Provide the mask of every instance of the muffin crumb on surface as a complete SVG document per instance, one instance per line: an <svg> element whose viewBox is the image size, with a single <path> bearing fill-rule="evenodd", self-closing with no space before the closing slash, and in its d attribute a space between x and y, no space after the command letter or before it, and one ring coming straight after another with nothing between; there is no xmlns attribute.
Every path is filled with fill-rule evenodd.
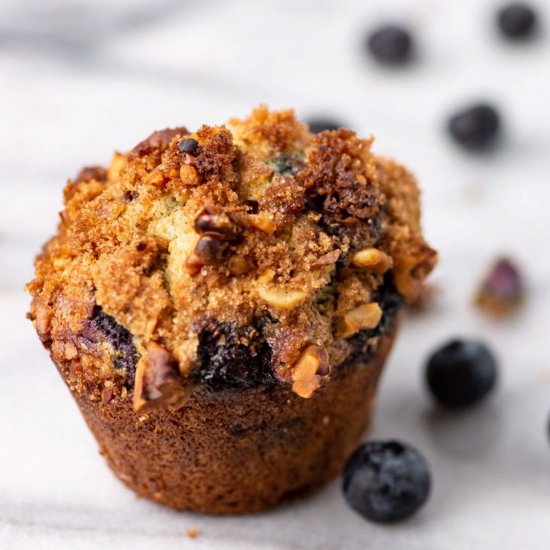
<svg viewBox="0 0 550 550"><path fill-rule="evenodd" d="M187 538L188 537L194 539L198 537L201 533L202 532L197 529L193 528L191 528L186 531Z"/></svg>

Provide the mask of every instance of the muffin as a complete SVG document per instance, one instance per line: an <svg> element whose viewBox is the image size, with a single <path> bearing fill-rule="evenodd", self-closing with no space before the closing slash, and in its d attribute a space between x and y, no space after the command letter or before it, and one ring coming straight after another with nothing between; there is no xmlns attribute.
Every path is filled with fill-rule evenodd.
<svg viewBox="0 0 550 550"><path fill-rule="evenodd" d="M336 476L363 436L382 367L393 342L405 304L415 299L437 256L424 240L419 223L419 192L413 177L402 166L371 153L371 143L344 129L313 134L289 111L271 112L262 105L247 118L191 132L182 127L155 132L126 154L116 153L107 169L96 166L83 169L66 187L58 233L46 245L36 261L36 277L27 287L33 298L29 316L99 444L100 451L115 474L137 494L174 508L222 514L255 512L314 491Z"/></svg>

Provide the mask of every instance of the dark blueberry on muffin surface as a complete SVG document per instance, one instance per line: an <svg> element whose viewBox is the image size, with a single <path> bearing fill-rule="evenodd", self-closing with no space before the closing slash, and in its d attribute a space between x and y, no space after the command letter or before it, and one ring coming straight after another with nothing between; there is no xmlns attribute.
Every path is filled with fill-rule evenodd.
<svg viewBox="0 0 550 550"><path fill-rule="evenodd" d="M241 330L229 323L219 323L212 321L207 323L200 329L198 354L200 362L196 376L201 383L211 391L215 391L226 388L237 389L272 383L274 379L271 370L271 349L259 331L253 327L247 330Z"/></svg>
<svg viewBox="0 0 550 550"><path fill-rule="evenodd" d="M183 140L178 143L178 149L183 153L187 153L192 155L195 154L198 148L199 144L197 140L192 138L188 138Z"/></svg>
<svg viewBox="0 0 550 550"><path fill-rule="evenodd" d="M104 338L109 345L113 348L112 360L113 368L125 376L127 386L132 387L134 380L138 358L138 353L134 343L132 335L127 329L122 326L111 316L106 314L101 307L97 305L93 307L91 318L85 323L81 335L85 338L95 343L99 343Z"/></svg>

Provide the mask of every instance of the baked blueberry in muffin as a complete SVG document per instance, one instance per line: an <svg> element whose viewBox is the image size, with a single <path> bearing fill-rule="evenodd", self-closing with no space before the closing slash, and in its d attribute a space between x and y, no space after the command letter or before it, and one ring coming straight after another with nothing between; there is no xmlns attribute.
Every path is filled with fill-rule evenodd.
<svg viewBox="0 0 550 550"><path fill-rule="evenodd" d="M34 299L29 316L99 443L100 450L115 474L138 494L172 507L215 513L240 513L257 511L310 492L337 475L357 444L365 427L381 367L392 343L404 303L414 299L437 257L423 239L419 222L419 193L414 179L402 166L371 153L371 143L344 129L313 134L290 111L272 112L260 106L246 120L233 120L223 127L203 126L193 133L182 127L156 132L125 154L116 153L107 170L96 167L85 169L65 187L65 206L57 235L48 242L36 261L36 278L27 286Z"/></svg>

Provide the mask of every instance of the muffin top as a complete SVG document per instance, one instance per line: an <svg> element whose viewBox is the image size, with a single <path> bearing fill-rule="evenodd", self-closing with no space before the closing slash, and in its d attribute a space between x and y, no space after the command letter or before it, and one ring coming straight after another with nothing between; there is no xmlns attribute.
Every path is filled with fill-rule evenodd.
<svg viewBox="0 0 550 550"><path fill-rule="evenodd" d="M133 398L137 411L180 407L197 383L213 391L276 383L289 384L297 395L308 398L328 380L335 368L350 361L366 360L366 350L375 348L385 310L401 298L412 301L435 262L435 252L424 242L419 223L419 193L414 179L402 166L371 154L371 140L359 139L354 132L344 129L312 135L291 111L271 112L262 105L245 120L232 120L225 126L204 126L193 133L182 127L155 132L126 154L115 153L109 168L87 167L65 187L65 206L57 232L36 260L36 278L27 286L33 297L30 318L57 365L67 372L69 384L84 387L92 399Z"/></svg>

